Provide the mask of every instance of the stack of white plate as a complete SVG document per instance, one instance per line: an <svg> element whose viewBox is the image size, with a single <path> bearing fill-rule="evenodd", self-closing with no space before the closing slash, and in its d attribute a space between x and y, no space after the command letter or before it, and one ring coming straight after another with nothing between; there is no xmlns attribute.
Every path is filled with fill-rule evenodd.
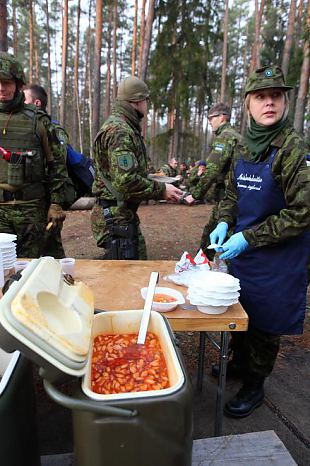
<svg viewBox="0 0 310 466"><path fill-rule="evenodd" d="M16 260L16 245L15 241L17 240L17 236L15 234L1 233L0 234L0 248L2 255L3 268L4 270L8 270L14 268Z"/></svg>
<svg viewBox="0 0 310 466"><path fill-rule="evenodd" d="M188 295L187 297L192 305L196 305L199 311L209 314L220 314L226 311L227 307L238 302L240 286L239 280L231 275L225 273L206 271L199 279L188 287Z"/></svg>

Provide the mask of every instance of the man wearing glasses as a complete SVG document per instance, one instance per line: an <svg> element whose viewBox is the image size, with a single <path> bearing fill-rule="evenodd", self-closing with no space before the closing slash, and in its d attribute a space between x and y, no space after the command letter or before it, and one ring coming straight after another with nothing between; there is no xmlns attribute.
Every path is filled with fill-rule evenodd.
<svg viewBox="0 0 310 466"><path fill-rule="evenodd" d="M204 193L209 201L215 202L216 204L212 211L210 219L203 232L200 246L210 259L213 260L214 251L206 249L210 243L209 238L210 233L217 223L217 203L224 197L225 191L225 179L230 167L233 149L237 143L241 141L241 135L234 130L230 123L231 110L225 103L218 103L211 108L208 113L208 119L215 137L211 149L210 153L207 158L207 162L206 173L204 183Z"/></svg>
<svg viewBox="0 0 310 466"><path fill-rule="evenodd" d="M182 194L181 190L171 185L147 179L147 167L148 159L141 131L141 120L147 115L149 95L149 89L144 82L133 76L129 76L119 83L116 99L113 106L111 114L99 131L94 142L94 158L96 174L92 192L96 195L96 202L91 215L92 230L98 246L104 248L104 254L103 259L124 260L137 259L146 259L146 249L144 240L139 227L139 219L137 211L141 201L165 199L177 203Z"/></svg>

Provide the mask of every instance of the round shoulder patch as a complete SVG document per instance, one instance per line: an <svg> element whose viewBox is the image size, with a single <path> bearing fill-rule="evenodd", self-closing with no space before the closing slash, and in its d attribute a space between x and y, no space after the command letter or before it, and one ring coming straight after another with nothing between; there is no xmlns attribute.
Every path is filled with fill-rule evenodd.
<svg viewBox="0 0 310 466"><path fill-rule="evenodd" d="M268 78L273 76L273 72L272 69L269 69L265 70L265 76L268 77Z"/></svg>
<svg viewBox="0 0 310 466"><path fill-rule="evenodd" d="M134 165L134 163L133 158L131 154L124 154L120 156L118 156L117 160L119 168L123 169L121 170L129 171Z"/></svg>

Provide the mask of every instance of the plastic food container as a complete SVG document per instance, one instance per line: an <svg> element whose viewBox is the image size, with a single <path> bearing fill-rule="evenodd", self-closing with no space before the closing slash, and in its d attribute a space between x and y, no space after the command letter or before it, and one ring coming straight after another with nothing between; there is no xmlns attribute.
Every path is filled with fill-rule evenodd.
<svg viewBox="0 0 310 466"><path fill-rule="evenodd" d="M7 351L20 350L44 369L45 373L44 385L47 392L56 402L72 410L75 459L75 466L101 466L105 464L112 466L170 466L174 464L181 466L190 466L193 434L191 388L180 355L175 345L173 335L166 319L152 310L149 328L158 337L165 356L170 384L167 389L144 392L103 395L92 392L90 381L90 368L93 338L100 333L138 333L142 310L105 312L94 315L92 291L79 281L73 285L65 282L59 262L51 258L42 258L34 261L22 272L22 278L11 286L0 302L0 346ZM83 377L81 386L72 397L65 395L52 384L62 376Z"/></svg>
<svg viewBox="0 0 310 466"><path fill-rule="evenodd" d="M167 287L156 287L155 292L156 293L169 295L177 300L169 303L162 303L153 301L152 308L152 310L160 312L166 312L174 310L178 305L186 303L185 302L185 300L182 294L178 291L174 289ZM144 300L145 298L146 300L147 291L147 287L145 287L141 289L141 294Z"/></svg>

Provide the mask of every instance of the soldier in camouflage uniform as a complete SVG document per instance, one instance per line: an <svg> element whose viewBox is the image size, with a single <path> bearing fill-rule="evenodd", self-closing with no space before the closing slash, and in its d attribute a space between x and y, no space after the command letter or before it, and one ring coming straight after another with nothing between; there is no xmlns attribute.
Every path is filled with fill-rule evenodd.
<svg viewBox="0 0 310 466"><path fill-rule="evenodd" d="M62 126L55 122L50 120L50 123L48 127L48 136L53 155L58 158L62 157L66 162L67 156L67 145L69 141L68 135ZM53 228L45 232L43 240L42 255L47 255L58 259L65 257L65 252L63 247L61 235L62 225L58 225ZM24 87L23 90L25 98L25 104L32 104L39 109L46 112L47 102L47 94L44 88L37 84L30 84ZM65 187L66 209L74 202L75 194L72 182L68 179Z"/></svg>
<svg viewBox="0 0 310 466"><path fill-rule="evenodd" d="M240 301L249 316L249 332L232 333L233 360L229 362L228 372L242 375L243 386L234 398L225 405L225 412L230 416L243 417L248 415L264 401L264 380L272 370L279 350L280 335L302 334L305 314L307 285L307 268L310 252L310 174L306 164L306 148L304 142L288 121L288 102L287 91L291 88L285 84L283 74L279 67L269 66L257 70L249 76L245 89L245 108L248 113L248 127L244 142L235 146L225 197L219 207L219 223L210 236L210 242L220 244L221 259L229 259L229 272L240 280ZM228 227L233 227L233 235L226 241Z"/></svg>
<svg viewBox="0 0 310 466"><path fill-rule="evenodd" d="M201 192L201 187L206 183L208 178L206 170L206 163L204 160L200 160L196 165L191 171L188 176L186 184L187 191L184 196L184 204L192 205L193 204L199 204L204 202L204 196ZM186 202L188 198L189 202Z"/></svg>
<svg viewBox="0 0 310 466"><path fill-rule="evenodd" d="M178 186L180 185L181 177L178 172L178 161L174 158L170 158L172 159L169 159L167 164L163 165L160 170L167 176L170 177L176 177L180 180L175 181L172 183L174 186Z"/></svg>
<svg viewBox="0 0 310 466"><path fill-rule="evenodd" d="M146 259L146 249L144 240L139 227L139 221L137 210L141 201L152 199L156 200L163 199L177 202L183 192L172 185L153 181L147 179L147 155L141 132L140 122L147 112L147 101L149 97L149 90L144 82L133 76L129 76L120 82L115 103L110 116L101 128L94 141L94 160L96 173L93 191L97 199L91 215L92 230L98 246L104 248L104 254L103 259Z"/></svg>
<svg viewBox="0 0 310 466"><path fill-rule="evenodd" d="M237 142L241 140L241 135L235 131L229 123L230 117L230 108L222 102L212 107L208 113L208 118L215 136L210 153L207 158L206 172L200 179L199 183L195 187L195 189L190 190L190 196L185 197L185 201L190 205L199 199L205 199L210 202L215 202L216 204L212 211L209 221L204 228L200 244L200 248L204 251L210 260L212 260L215 252L206 248L209 244L209 235L218 223L218 202L224 197L225 189L225 179L228 173L234 148Z"/></svg>
<svg viewBox="0 0 310 466"><path fill-rule="evenodd" d="M46 230L47 223L51 223L52 228L62 224L65 217L62 207L64 199L63 187L67 177L67 172L65 162L62 156L58 157L52 153L48 135L49 120L45 113L31 106L25 105L22 87L25 82L25 77L21 66L14 56L0 51L0 144L2 155L0 162L0 231L17 234L17 257L40 257L42 250L42 238Z"/></svg>

